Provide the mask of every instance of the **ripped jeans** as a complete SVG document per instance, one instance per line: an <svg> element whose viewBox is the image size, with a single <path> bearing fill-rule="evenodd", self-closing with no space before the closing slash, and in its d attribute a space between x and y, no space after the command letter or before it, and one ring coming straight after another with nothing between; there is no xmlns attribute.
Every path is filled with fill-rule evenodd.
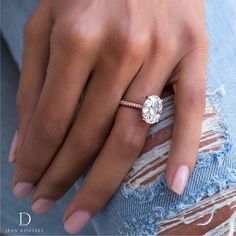
<svg viewBox="0 0 236 236"><path fill-rule="evenodd" d="M207 73L207 89L206 106L197 163L184 193L180 196L167 189L164 177L164 172L169 149L170 149L171 139L162 141L158 140L158 134L164 130L170 129L174 121L174 111L173 98L171 94L164 98L164 108L160 122L150 129L147 139L147 145L116 193L108 203L93 219L93 223L99 235L155 235L168 233L183 235L196 234L192 231L187 231L189 224L198 227L207 226L218 212L227 206L231 213L224 220L219 222L215 228L210 228L205 235L232 235L236 230L236 107L236 0L205 0L207 30L209 41L209 55ZM18 45L11 40L20 32L17 26L12 32L5 32L5 38L8 43L16 62L20 65L21 46L22 42L18 35ZM24 7L24 11L31 11L37 1L28 1ZM178 226L184 226L185 231L178 231ZM74 186L78 188L80 181ZM57 232L57 234L64 234L64 232Z"/></svg>
<svg viewBox="0 0 236 236"><path fill-rule="evenodd" d="M209 216L207 220L195 224L200 225L207 225L211 220L215 212L226 206L236 210L236 166L235 157L232 151L232 141L226 119L223 115L222 106L220 102L221 96L226 93L224 87L220 87L207 96L202 132L197 162L188 184L182 196L180 196L168 190L164 178L164 172L171 143L171 138L161 143L158 140L158 135L162 130L170 128L174 121L174 113L173 96L171 95L164 98L162 118L159 123L151 128L148 135L146 148L135 163L118 191L103 210L95 217L94 221L97 231L104 234L139 235L155 235L159 233L165 234L173 228L179 234L176 226L192 224L205 216ZM210 233L216 232L220 235L224 235L228 232L236 230L236 212Z"/></svg>
<svg viewBox="0 0 236 236"><path fill-rule="evenodd" d="M147 139L148 145L133 166L117 192L109 202L94 219L94 225L98 234L123 235L153 235L170 233L181 235L195 234L196 232L178 231L178 225L186 229L191 224L197 227L209 224L216 213L227 206L233 212L223 222L219 222L217 227L208 230L207 235L232 235L236 230L236 105L236 2L229 0L205 0L207 30L209 39L209 55L207 73L207 89L206 106L197 163L184 193L180 196L168 190L164 178L164 172L169 149L170 149L171 139L159 143L157 136L162 130L172 126L174 119L174 113L173 96L167 96L164 100L164 108L160 122L150 129Z"/></svg>

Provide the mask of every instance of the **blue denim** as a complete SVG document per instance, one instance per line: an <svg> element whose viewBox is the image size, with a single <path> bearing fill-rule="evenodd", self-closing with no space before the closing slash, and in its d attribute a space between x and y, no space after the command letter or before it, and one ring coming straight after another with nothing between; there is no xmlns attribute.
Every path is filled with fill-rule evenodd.
<svg viewBox="0 0 236 236"><path fill-rule="evenodd" d="M222 192L229 188L236 188L236 106L235 108L236 100L236 1L230 0L205 0L206 20L206 24L209 42L209 51L207 73L207 92L212 103L215 106L222 117L222 121L224 141L218 151L208 154L198 156L198 160L183 195L179 196L167 189L163 175L154 182L146 185L134 190L127 190L123 183L117 192L109 202L94 219L94 224L98 234L125 235L154 235L158 234L159 223L164 220L172 219L180 212L191 207L200 201L206 196L210 196L215 194L219 188ZM224 90L219 90L223 86Z"/></svg>
<svg viewBox="0 0 236 236"><path fill-rule="evenodd" d="M221 128L219 132L222 138L217 149L204 153L199 152L197 163L195 167L183 194L180 196L170 191L166 186L163 173L157 177L155 181L145 185L141 185L134 189L127 187L125 180L112 198L100 212L94 217L93 222L97 232L100 235L156 235L160 232L161 226L166 220L170 221L174 219L182 212L186 211L191 208L200 203L207 197L214 197L219 191L223 194L229 190L236 188L236 111L235 107L236 101L236 4L234 0L205 0L206 18L206 24L209 41L209 52L207 72L207 92L210 105L215 108L220 118L218 124ZM14 32L7 32L5 36L16 60L20 66L19 49L15 49L15 42L10 36Z"/></svg>

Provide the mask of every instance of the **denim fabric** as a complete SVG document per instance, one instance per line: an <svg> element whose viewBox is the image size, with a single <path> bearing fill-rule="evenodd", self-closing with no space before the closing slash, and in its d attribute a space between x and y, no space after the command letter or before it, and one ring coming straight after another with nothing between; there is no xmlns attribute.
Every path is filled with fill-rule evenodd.
<svg viewBox="0 0 236 236"><path fill-rule="evenodd" d="M98 234L148 235L157 235L160 227L163 221L174 219L179 213L192 207L203 200L207 196L212 196L217 193L218 189L223 193L229 189L236 188L236 112L235 108L236 100L236 2L232 0L205 0L206 18L206 23L209 40L209 55L207 71L207 93L212 105L215 106L220 115L223 128L224 142L217 151L203 154L198 156L198 160L188 184L182 196L178 196L167 189L164 179L162 175L153 182L135 189L129 189L126 184L122 184L117 192L109 202L94 219L94 224ZM236 224L236 219L231 220Z"/></svg>
<svg viewBox="0 0 236 236"><path fill-rule="evenodd" d="M216 126L212 126L212 130L216 132L219 138L214 144L214 147L205 152L199 150L198 160L188 184L182 196L180 196L168 190L164 179L163 172L153 181L147 184L141 184L137 187L130 187L125 179L116 193L104 208L94 217L93 222L96 228L97 233L102 235L106 234L113 235L155 235L162 231L170 223L177 224L182 221L187 223L194 222L194 218L186 217L186 212L196 206L201 206L207 198L217 201L216 197L231 196L230 200L225 198L222 204L229 204L235 198L236 181L236 112L235 108L236 98L236 3L234 0L205 0L207 30L209 39L209 55L207 71L207 94L208 104L217 114ZM15 49L16 39L10 37L8 31L3 31L14 56L14 57L20 65L19 53L14 51L19 51L19 49ZM218 204L209 210L208 214L212 216L215 208L222 206ZM21 36L16 36L18 41ZM236 220L231 218L232 222ZM221 228L216 230L220 232ZM79 182L75 187L79 186Z"/></svg>

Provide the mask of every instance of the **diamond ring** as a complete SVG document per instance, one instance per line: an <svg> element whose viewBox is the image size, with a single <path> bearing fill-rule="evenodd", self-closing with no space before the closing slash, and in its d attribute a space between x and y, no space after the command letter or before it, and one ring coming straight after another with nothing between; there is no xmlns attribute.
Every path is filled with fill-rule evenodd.
<svg viewBox="0 0 236 236"><path fill-rule="evenodd" d="M150 124L154 124L158 122L162 111L162 103L163 101L159 96L153 95L146 97L144 102L143 105L132 102L127 101L123 100L120 101L120 105L143 110L142 111L142 118L146 123Z"/></svg>

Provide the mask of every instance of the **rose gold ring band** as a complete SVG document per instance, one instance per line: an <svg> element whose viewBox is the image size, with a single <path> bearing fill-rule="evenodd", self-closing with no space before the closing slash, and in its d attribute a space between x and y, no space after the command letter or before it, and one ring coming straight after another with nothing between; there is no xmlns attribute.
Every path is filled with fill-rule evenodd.
<svg viewBox="0 0 236 236"><path fill-rule="evenodd" d="M120 105L124 106L138 109L142 109L143 107L143 105L131 102L123 100L121 100L120 103Z"/></svg>

